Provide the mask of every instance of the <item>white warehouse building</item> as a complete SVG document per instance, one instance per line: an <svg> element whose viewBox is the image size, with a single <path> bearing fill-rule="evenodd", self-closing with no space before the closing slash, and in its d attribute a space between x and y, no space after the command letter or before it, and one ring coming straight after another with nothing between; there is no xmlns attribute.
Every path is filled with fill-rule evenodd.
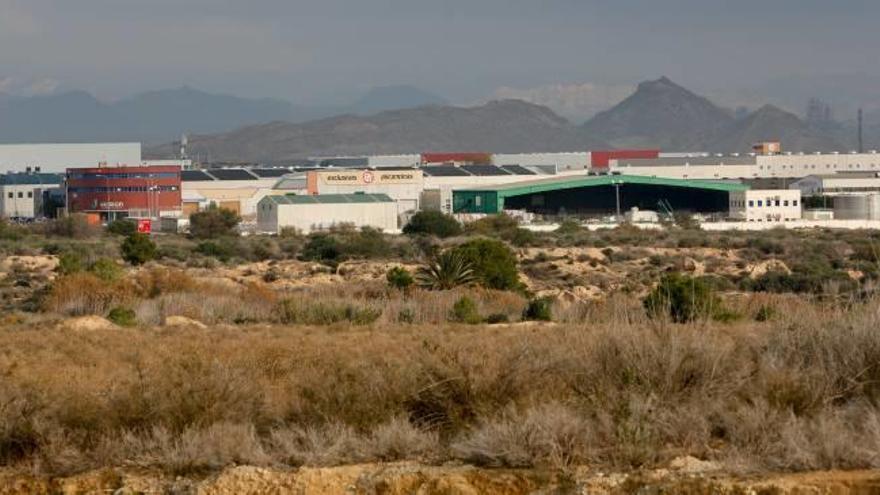
<svg viewBox="0 0 880 495"><path fill-rule="evenodd" d="M0 172L10 172L31 170L35 171L57 173L64 173L67 168L82 168L95 167L103 163L111 166L122 165L135 165L141 162L141 143L59 143L57 144L0 144Z"/></svg>
<svg viewBox="0 0 880 495"><path fill-rule="evenodd" d="M31 173L9 173L0 175L0 216L6 218L31 219L41 216L43 208L43 192L60 189L63 178L60 174L29 172Z"/></svg>
<svg viewBox="0 0 880 495"><path fill-rule="evenodd" d="M873 151L866 153L815 153L811 154L793 153L766 155L749 154L745 155L666 157L651 159L626 159L612 160L610 170L621 174L690 179L747 179L800 178L810 175L873 171L880 172L880 154Z"/></svg>
<svg viewBox="0 0 880 495"><path fill-rule="evenodd" d="M286 228L293 228L306 234L318 230L323 230L343 224L349 224L359 228L364 227L372 227L388 232L398 232L397 204L386 194L328 194L326 195L273 195L264 197L259 203L257 209L257 225L260 232L277 233Z"/></svg>

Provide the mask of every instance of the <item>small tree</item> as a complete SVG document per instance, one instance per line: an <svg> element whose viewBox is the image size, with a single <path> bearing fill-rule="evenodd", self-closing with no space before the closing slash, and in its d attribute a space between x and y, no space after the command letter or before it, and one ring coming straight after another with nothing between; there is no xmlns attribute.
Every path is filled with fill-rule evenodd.
<svg viewBox="0 0 880 495"><path fill-rule="evenodd" d="M237 235L236 228L241 220L240 216L230 209L212 207L204 211L192 214L190 217L190 232L194 237L206 239L233 235Z"/></svg>
<svg viewBox="0 0 880 495"><path fill-rule="evenodd" d="M481 323L482 319L476 303L470 298L466 296L463 296L454 303L450 318L453 321L472 325Z"/></svg>
<svg viewBox="0 0 880 495"><path fill-rule="evenodd" d="M391 287L401 290L406 290L415 282L409 271L402 267L393 267L386 273L386 279Z"/></svg>
<svg viewBox="0 0 880 495"><path fill-rule="evenodd" d="M150 239L149 235L141 233L135 233L125 238L121 245L121 251L123 259L133 265L138 265L143 264L155 258L157 253L157 245Z"/></svg>
<svg viewBox="0 0 880 495"><path fill-rule="evenodd" d="M343 255L342 248L339 242L333 235L325 233L316 233L310 235L299 257L305 261L316 261L334 267L340 262Z"/></svg>
<svg viewBox="0 0 880 495"><path fill-rule="evenodd" d="M515 255L503 242L493 239L474 239L458 246L452 250L471 267L478 282L485 287L500 290L517 290L521 288Z"/></svg>
<svg viewBox="0 0 880 495"><path fill-rule="evenodd" d="M461 234L462 230L461 224L457 220L451 216L435 210L428 210L416 213L404 227L403 232L408 235L431 235L442 238L452 237Z"/></svg>
<svg viewBox="0 0 880 495"><path fill-rule="evenodd" d="M667 316L677 323L686 323L701 318L711 317L721 313L721 302L708 283L702 279L676 274L671 274L663 276L659 283L643 301L643 305L651 318Z"/></svg>
<svg viewBox="0 0 880 495"><path fill-rule="evenodd" d="M552 321L551 299L547 298L536 298L529 301L522 314L522 319L525 321Z"/></svg>
<svg viewBox="0 0 880 495"><path fill-rule="evenodd" d="M438 257L419 269L416 275L416 279L419 285L425 288L435 290L448 290L459 286L473 283L476 279L472 265L453 249L440 254Z"/></svg>

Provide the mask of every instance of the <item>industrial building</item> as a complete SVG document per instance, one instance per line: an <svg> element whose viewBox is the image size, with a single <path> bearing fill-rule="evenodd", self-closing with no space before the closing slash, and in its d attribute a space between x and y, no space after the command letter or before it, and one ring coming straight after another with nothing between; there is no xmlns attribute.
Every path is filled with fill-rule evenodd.
<svg viewBox="0 0 880 495"><path fill-rule="evenodd" d="M759 190L731 191L729 198L730 219L751 222L782 222L802 219L801 192L795 188L787 190Z"/></svg>
<svg viewBox="0 0 880 495"><path fill-rule="evenodd" d="M556 215L562 213L595 215L632 209L649 210L656 209L661 203L675 209L711 213L727 213L729 209L729 193L748 190L748 186L736 183L620 175L580 175L535 180L510 184L454 190L453 209L455 213L498 213L508 209L529 211L535 213Z"/></svg>
<svg viewBox="0 0 880 495"><path fill-rule="evenodd" d="M67 209L69 213L82 212L94 217L97 221L106 222L121 218L156 218L180 216L181 210L181 171L179 166L135 166L133 167L109 167L75 168L67 169L65 185Z"/></svg>
<svg viewBox="0 0 880 495"><path fill-rule="evenodd" d="M352 225L356 227L372 227L388 232L398 232L398 208L394 200L384 194L328 194L324 195L272 195L261 198L257 210L257 224L259 232L276 233L285 228L292 228L305 233L326 229L344 224Z"/></svg>
<svg viewBox="0 0 880 495"><path fill-rule="evenodd" d="M811 175L849 172L880 171L880 154L872 151L867 153L816 153L812 154L790 153L768 155L746 154L676 157L662 156L651 159L639 158L610 160L609 170L622 174L689 179L729 180L782 178L789 179L798 179Z"/></svg>
<svg viewBox="0 0 880 495"><path fill-rule="evenodd" d="M799 189L803 196L823 195L828 196L833 196L876 192L880 192L880 171L876 172L844 172L833 174L823 174L811 175L795 181L788 186L793 189Z"/></svg>
<svg viewBox="0 0 880 495"><path fill-rule="evenodd" d="M234 168L219 168L200 170L185 170L181 172L182 190L182 209L184 217L211 206L232 210L246 219L251 219L257 214L257 205L263 197L277 192L276 185L288 174L294 173L289 169L281 168L256 168L252 169Z"/></svg>
<svg viewBox="0 0 880 495"><path fill-rule="evenodd" d="M63 174L69 168L109 166L132 165L141 164L141 143L60 143L58 144L0 144L0 172L7 172L24 171L29 168L43 172Z"/></svg>
<svg viewBox="0 0 880 495"><path fill-rule="evenodd" d="M365 193L374 194L385 194L397 202L399 214L418 210L420 206L420 197L424 187L423 170L404 168L406 169L352 170L316 170L307 172L307 193L312 195Z"/></svg>
<svg viewBox="0 0 880 495"><path fill-rule="evenodd" d="M60 190L63 179L61 174L38 172L30 170L25 172L0 174L0 217L21 220L29 220L44 215L50 192Z"/></svg>

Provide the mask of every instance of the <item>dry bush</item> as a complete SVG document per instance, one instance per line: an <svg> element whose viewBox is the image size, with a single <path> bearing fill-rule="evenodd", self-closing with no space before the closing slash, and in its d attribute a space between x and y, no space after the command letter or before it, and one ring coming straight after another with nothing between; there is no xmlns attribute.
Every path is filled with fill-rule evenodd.
<svg viewBox="0 0 880 495"><path fill-rule="evenodd" d="M120 281L116 282L103 280L90 273L81 272L59 277L51 286L43 304L44 308L52 312L74 316L94 314L103 315L113 307L128 304L135 299L134 288L126 281Z"/></svg>
<svg viewBox="0 0 880 495"><path fill-rule="evenodd" d="M179 472L212 470L230 463L321 465L401 459L437 462L460 459L492 465L566 468L583 463L608 468L660 465L681 454L721 460L757 470L786 470L876 467L880 458L880 334L876 300L850 306L845 311L822 304L764 295L753 304L773 303L780 315L771 321L734 324L650 325L623 299L585 309L592 323L521 327L439 325L429 324L315 327L266 325L216 326L210 329L121 329L74 332L38 325L0 330L0 462L48 473L63 473L125 462ZM270 322L277 303L258 304L266 295L262 286L165 293L148 301L156 315L186 310L208 321L231 321L242 316ZM520 299L473 291L482 309L514 307ZM372 299L374 287L340 290L332 297L358 305ZM416 292L411 296L380 296L426 310L419 316L428 320L431 299ZM328 297L330 288L301 291L306 305ZM437 293L439 305L450 304L463 293Z"/></svg>
<svg viewBox="0 0 880 495"><path fill-rule="evenodd" d="M498 467L548 467L560 469L587 463L590 457L591 435L589 422L569 408L555 403L530 408L524 412L510 411L498 418L486 420L461 440L452 445L453 453L464 460L479 465Z"/></svg>
<svg viewBox="0 0 880 495"><path fill-rule="evenodd" d="M161 267L150 267L150 268L138 271L134 278L134 282L138 289L139 294L143 297L154 298L160 295L165 294L183 292L187 292L195 290L198 286L195 280L183 270Z"/></svg>

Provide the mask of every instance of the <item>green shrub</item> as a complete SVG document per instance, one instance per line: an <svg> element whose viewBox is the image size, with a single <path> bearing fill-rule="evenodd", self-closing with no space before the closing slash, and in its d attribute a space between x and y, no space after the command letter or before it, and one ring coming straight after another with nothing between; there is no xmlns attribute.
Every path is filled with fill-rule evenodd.
<svg viewBox="0 0 880 495"><path fill-rule="evenodd" d="M315 261L333 266L335 266L342 260L342 251L339 241L333 236L326 233L316 233L310 235L300 255L300 259L307 261Z"/></svg>
<svg viewBox="0 0 880 495"><path fill-rule="evenodd" d="M114 307L109 311L108 320L119 326L128 327L135 326L137 322L135 311L129 308L123 307Z"/></svg>
<svg viewBox="0 0 880 495"><path fill-rule="evenodd" d="M208 239L226 236L238 235L236 228L241 220L240 216L236 213L230 210L222 208L212 207L204 211L195 213L190 216L190 233L197 238Z"/></svg>
<svg viewBox="0 0 880 495"><path fill-rule="evenodd" d="M536 298L529 301L522 314L522 319L525 321L552 321L552 300L549 298Z"/></svg>
<svg viewBox="0 0 880 495"><path fill-rule="evenodd" d="M451 216L435 210L417 212L403 228L403 233L409 235L431 235L442 238L452 237L461 234L462 228L459 222Z"/></svg>
<svg viewBox="0 0 880 495"><path fill-rule="evenodd" d="M465 233L472 235L479 235L502 239L511 243L517 246L524 246L534 244L537 240L537 236L531 231L521 228L518 221L514 218L505 214L499 214L485 217L465 225Z"/></svg>
<svg viewBox="0 0 880 495"><path fill-rule="evenodd" d="M478 324L482 322L482 318L480 314L476 303L470 298L466 296L461 296L454 304L451 312L450 319L455 322L470 324Z"/></svg>
<svg viewBox="0 0 880 495"><path fill-rule="evenodd" d="M83 260L81 254L71 251L66 251L59 255L59 263L56 269L61 275L68 275L83 271Z"/></svg>
<svg viewBox="0 0 880 495"><path fill-rule="evenodd" d="M127 219L121 219L115 220L109 223L106 228L107 232L113 234L123 236L128 236L137 232L137 223L135 220L126 218Z"/></svg>
<svg viewBox="0 0 880 495"><path fill-rule="evenodd" d="M449 250L442 253L417 271L416 280L421 287L432 290L448 290L456 287L473 283L476 279L474 271L470 262L466 260L462 254L454 250Z"/></svg>
<svg viewBox="0 0 880 495"><path fill-rule="evenodd" d="M659 283L643 301L643 305L650 317L655 318L667 316L677 323L684 323L713 316L722 309L720 300L706 281L678 274L671 274L663 276Z"/></svg>
<svg viewBox="0 0 880 495"><path fill-rule="evenodd" d="M416 317L415 311L410 308L405 308L400 310L398 314L397 320L399 323L414 324Z"/></svg>
<svg viewBox="0 0 880 495"><path fill-rule="evenodd" d="M120 247L122 258L133 265L140 265L156 258L157 252L157 247L148 234L136 233L125 238Z"/></svg>
<svg viewBox="0 0 880 495"><path fill-rule="evenodd" d="M765 305L761 305L755 315L754 319L759 322L764 322L772 320L776 317L776 309L772 306L764 304Z"/></svg>
<svg viewBox="0 0 880 495"><path fill-rule="evenodd" d="M203 241L196 245L194 251L205 256L213 257L221 261L225 262L231 259L240 251L237 242L232 239L222 239L220 240L213 240Z"/></svg>
<svg viewBox="0 0 880 495"><path fill-rule="evenodd" d="M123 271L121 267L117 263L117 262L109 258L99 258L90 266L88 270L99 278L106 281L114 281L119 279L122 277Z"/></svg>
<svg viewBox="0 0 880 495"><path fill-rule="evenodd" d="M501 241L483 238L469 241L454 248L453 252L462 257L465 263L471 266L478 282L485 287L500 290L518 290L522 288L517 268L517 261L513 252Z"/></svg>
<svg viewBox="0 0 880 495"><path fill-rule="evenodd" d="M408 289L415 281L409 271L402 267L394 267L389 269L386 275L387 282L391 287L402 290Z"/></svg>

